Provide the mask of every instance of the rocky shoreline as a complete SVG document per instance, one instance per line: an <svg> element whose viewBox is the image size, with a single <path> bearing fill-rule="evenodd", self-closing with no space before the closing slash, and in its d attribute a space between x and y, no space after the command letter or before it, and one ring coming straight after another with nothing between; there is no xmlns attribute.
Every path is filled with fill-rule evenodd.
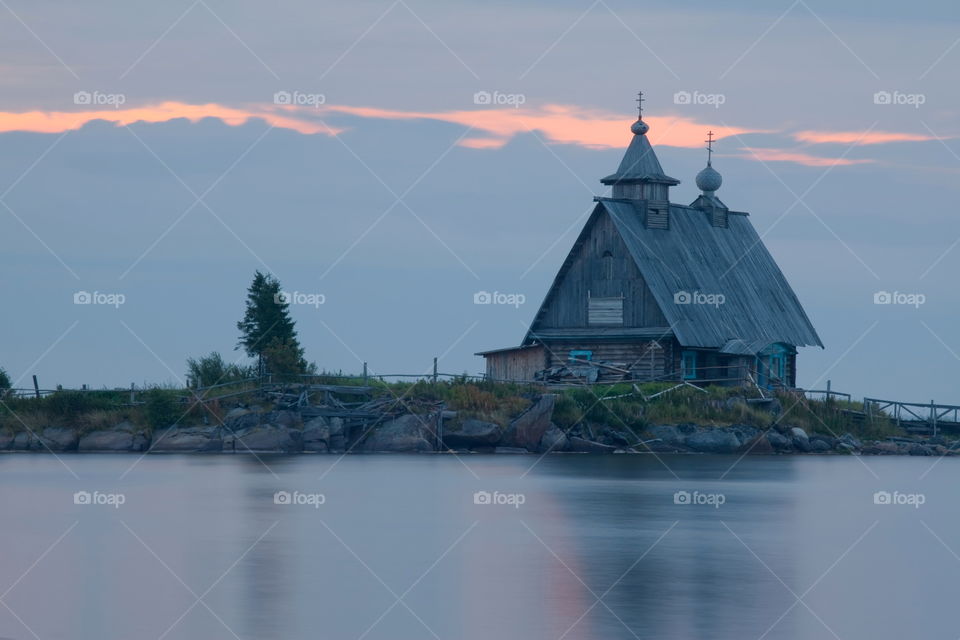
<svg viewBox="0 0 960 640"><path fill-rule="evenodd" d="M862 441L849 433L839 437L808 433L799 427L781 426L765 429L749 425L703 426L693 424L651 425L636 434L625 426L579 424L565 431L552 422L556 395L544 394L535 399L530 407L504 425L460 416L454 411L386 416L369 427L348 426L338 417L305 418L295 410L262 411L257 407L238 407L227 412L222 425L174 427L151 434L125 421L110 428L89 431L53 426L35 432L0 433L0 452L42 452L257 453L426 453L437 452L523 454L564 453L748 454L765 455L790 454L823 454L945 456L960 454L960 442L938 438L896 438Z"/></svg>

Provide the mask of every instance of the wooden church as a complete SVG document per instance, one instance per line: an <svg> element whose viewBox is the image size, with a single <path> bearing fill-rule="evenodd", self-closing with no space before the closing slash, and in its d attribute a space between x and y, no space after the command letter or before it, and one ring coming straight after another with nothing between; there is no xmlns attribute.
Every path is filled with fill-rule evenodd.
<svg viewBox="0 0 960 640"><path fill-rule="evenodd" d="M683 380L699 383L795 387L797 347L823 346L800 302L744 212L730 210L716 195L723 178L712 166L712 133L708 142L708 165L695 176L701 195L688 206L670 202L670 188L681 181L665 174L647 137L649 126L642 119L642 110L630 128L633 136L617 171L600 181L612 187L612 197L595 197L596 206L561 267L520 346L477 353L485 358L487 378L495 381L578 380L591 382L615 379L648 380Z"/></svg>

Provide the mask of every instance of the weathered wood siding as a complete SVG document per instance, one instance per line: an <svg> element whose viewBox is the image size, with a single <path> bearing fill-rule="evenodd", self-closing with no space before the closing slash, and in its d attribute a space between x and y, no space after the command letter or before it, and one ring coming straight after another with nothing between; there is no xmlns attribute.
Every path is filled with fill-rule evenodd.
<svg viewBox="0 0 960 640"><path fill-rule="evenodd" d="M609 342L573 341L552 342L547 345L547 366L559 366L567 364L570 350L592 351L592 360L614 365L631 371L634 379L647 380L669 376L671 372L671 361L674 349L671 340L638 340L629 342Z"/></svg>
<svg viewBox="0 0 960 640"><path fill-rule="evenodd" d="M525 348L485 354L486 366L486 374L489 379L500 381L533 381L536 373L546 368L546 352L542 346L536 346Z"/></svg>
<svg viewBox="0 0 960 640"><path fill-rule="evenodd" d="M608 214L604 212L575 247L563 268L564 272L556 287L551 291L543 309L533 323L533 331L549 328L588 327L588 295L595 298L613 298L623 296L623 327L660 327L669 326L645 281Z"/></svg>

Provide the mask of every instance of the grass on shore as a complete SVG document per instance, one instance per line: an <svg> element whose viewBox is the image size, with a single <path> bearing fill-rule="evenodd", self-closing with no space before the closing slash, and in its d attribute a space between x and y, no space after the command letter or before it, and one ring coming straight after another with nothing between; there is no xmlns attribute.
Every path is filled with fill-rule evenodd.
<svg viewBox="0 0 960 640"><path fill-rule="evenodd" d="M647 383L635 385L627 383L618 385L549 389L558 395L552 421L565 431L577 425L605 425L617 430L641 433L650 425L687 423L718 426L747 425L759 428L799 426L809 433L838 436L848 432L862 438L883 438L904 433L887 418L859 419L864 406L857 402L810 400L789 392L776 392L773 411L762 408L758 391L737 387L707 387L704 391L690 386L676 388L676 383ZM233 405L244 404L260 405L262 411L271 408L255 391L209 402L205 408L190 400L186 389L155 388L137 396L144 402L130 406L128 390L60 391L41 398L5 398L0 405L0 430L19 432L27 428L38 433L48 427L72 427L84 432L111 428L124 421L145 434L175 424L186 426L200 424L206 415L208 424L216 424ZM445 381L385 382L370 378L373 397L397 398L412 411L428 411L441 402L447 409L458 411L458 422L473 417L505 425L530 406L545 389L534 385L481 382L458 379ZM358 380L329 375L312 382L326 384L361 384ZM216 388L215 395L243 392L244 386Z"/></svg>

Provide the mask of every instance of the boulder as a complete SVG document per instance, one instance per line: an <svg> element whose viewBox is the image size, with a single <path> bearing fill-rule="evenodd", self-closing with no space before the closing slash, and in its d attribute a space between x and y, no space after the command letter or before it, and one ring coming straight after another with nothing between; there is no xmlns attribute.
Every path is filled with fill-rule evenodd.
<svg viewBox="0 0 960 640"><path fill-rule="evenodd" d="M847 442L843 441L839 441L836 446L836 451L843 453L853 453L858 450L851 444Z"/></svg>
<svg viewBox="0 0 960 640"><path fill-rule="evenodd" d="M220 429L216 427L195 427L189 428L173 429L160 433L154 438L150 451L155 453L172 452L217 452L222 450L223 446Z"/></svg>
<svg viewBox="0 0 960 640"><path fill-rule="evenodd" d="M323 417L317 417L312 419L304 425L302 436L303 450L309 452L326 452L330 450L331 431L329 422Z"/></svg>
<svg viewBox="0 0 960 640"><path fill-rule="evenodd" d="M659 439L662 444L677 447L681 447L685 446L687 437L695 433L697 429L695 425L654 425L647 430L653 439Z"/></svg>
<svg viewBox="0 0 960 640"><path fill-rule="evenodd" d="M494 423L473 419L467 419L460 425L452 425L443 431L443 443L450 448L470 448L494 446L501 440L502 434L501 427Z"/></svg>
<svg viewBox="0 0 960 640"><path fill-rule="evenodd" d="M78 432L74 429L58 427L48 427L42 431L40 448L52 451L72 451L77 449L79 438Z"/></svg>
<svg viewBox="0 0 960 640"><path fill-rule="evenodd" d="M436 416L421 416L408 414L389 421L378 427L373 429L362 446L362 450L369 452L429 452L434 450L432 423Z"/></svg>
<svg viewBox="0 0 960 640"><path fill-rule="evenodd" d="M15 435L11 444L10 448L14 450L23 451L27 451L32 449L42 447L34 434L28 431L21 431Z"/></svg>
<svg viewBox="0 0 960 640"><path fill-rule="evenodd" d="M541 439L538 451L540 453L565 451L568 446L568 439L566 435L560 428L552 423Z"/></svg>
<svg viewBox="0 0 960 640"><path fill-rule="evenodd" d="M803 429L799 427L793 427L788 430L789 435L792 439L794 447L799 450L805 452L809 452L811 449L809 437Z"/></svg>
<svg viewBox="0 0 960 640"><path fill-rule="evenodd" d="M568 439L568 450L573 452L586 453L613 453L618 447L603 444L574 436Z"/></svg>
<svg viewBox="0 0 960 640"><path fill-rule="evenodd" d="M87 452L142 451L147 450L149 442L143 435L136 434L131 431L114 429L112 430L99 430L90 432L79 438L78 445L78 450Z"/></svg>
<svg viewBox="0 0 960 640"><path fill-rule="evenodd" d="M767 431L767 432L765 437L775 451L782 452L792 451L794 447L794 444L792 439L773 429Z"/></svg>
<svg viewBox="0 0 960 640"><path fill-rule="evenodd" d="M229 431L236 432L241 431L255 427L261 424L261 415L254 411L248 409L236 408L227 413L223 422L225 428Z"/></svg>
<svg viewBox="0 0 960 640"><path fill-rule="evenodd" d="M851 446L855 449L862 449L863 446L860 440L854 437L851 433L846 433L840 437L839 441L847 444Z"/></svg>
<svg viewBox="0 0 960 640"><path fill-rule="evenodd" d="M760 434L749 440L741 447L741 453L756 455L767 455L774 454L775 450L770 441L764 434Z"/></svg>
<svg viewBox="0 0 960 640"><path fill-rule="evenodd" d="M884 442L878 441L864 448L862 452L877 455L895 455L900 453L900 449L896 443L890 442Z"/></svg>
<svg viewBox="0 0 960 640"><path fill-rule="evenodd" d="M504 434L502 441L505 445L525 448L529 450L536 450L544 434L551 425L551 419L557 396L553 394L543 394L531 407L511 422Z"/></svg>
<svg viewBox="0 0 960 640"><path fill-rule="evenodd" d="M815 453L822 453L827 452L832 450L833 448L826 440L819 438L814 438L809 441L809 451Z"/></svg>
<svg viewBox="0 0 960 640"><path fill-rule="evenodd" d="M236 433L230 434L223 438L222 446L224 450L243 452L276 452L286 453L302 451L302 432L298 429L274 426L266 424Z"/></svg>
<svg viewBox="0 0 960 640"><path fill-rule="evenodd" d="M919 444L908 445L908 452L910 456L930 456L934 454L933 450L929 447L925 445Z"/></svg>
<svg viewBox="0 0 960 640"><path fill-rule="evenodd" d="M736 452L741 446L741 442L733 432L727 429L718 427L713 427L700 430L686 438L686 446L695 451L705 453L717 453L724 454Z"/></svg>
<svg viewBox="0 0 960 640"><path fill-rule="evenodd" d="M11 432L0 430L0 451L10 449L12 446L14 439L14 434Z"/></svg>
<svg viewBox="0 0 960 640"><path fill-rule="evenodd" d="M289 428L301 427L302 421L299 412L287 410L275 410L262 415L262 422L280 427Z"/></svg>

